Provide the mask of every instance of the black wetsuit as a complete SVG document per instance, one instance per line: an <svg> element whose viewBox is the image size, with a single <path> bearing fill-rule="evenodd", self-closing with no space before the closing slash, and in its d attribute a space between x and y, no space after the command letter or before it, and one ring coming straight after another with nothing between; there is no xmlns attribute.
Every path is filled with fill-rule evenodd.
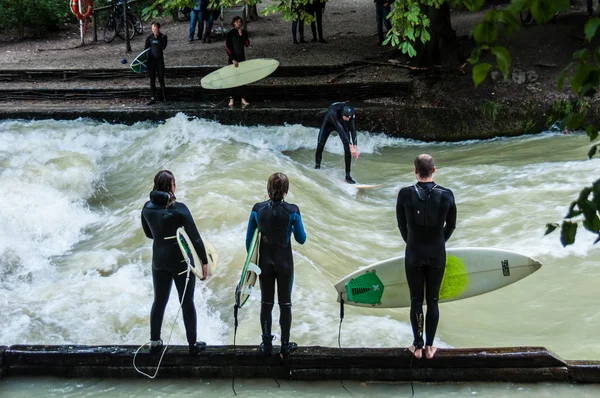
<svg viewBox="0 0 600 398"><path fill-rule="evenodd" d="M425 296L427 306L427 312L425 323L426 345L432 345L435 335L439 319L438 296L445 268L446 258L445 242L449 239L455 229L457 212L453 192L432 182L419 182L413 186L402 188L398 195L396 208L397 222L403 239L406 243L405 258L405 269L411 297L411 305L410 316L414 338L414 347L423 348L423 301Z"/></svg>
<svg viewBox="0 0 600 398"><path fill-rule="evenodd" d="M167 47L167 36L161 33L156 38L153 33L147 37L144 49L151 49L148 53L148 71L150 75L151 97L155 99L156 85L156 79L157 75L162 92L164 101L166 101L166 91L164 79L165 69L163 50Z"/></svg>
<svg viewBox="0 0 600 398"><path fill-rule="evenodd" d="M246 241L246 246L248 250L256 227L261 234L261 239L259 251L259 265L261 272L259 278L261 293L261 308L260 319L263 338L271 337L272 318L271 314L274 304L275 284L277 280L277 290L280 312L281 344L289 343L290 331L292 318L291 309L291 297L294 275L293 257L290 237L293 232L296 241L301 244L305 243L306 237L299 209L296 205L288 203L283 200L276 202L269 200L254 205L249 220Z"/></svg>
<svg viewBox="0 0 600 398"><path fill-rule="evenodd" d="M327 111L319 133L316 153L315 158L315 165L320 167L322 158L322 154L327 140L332 131L337 131L344 147L344 154L346 177L350 176L351 166L351 154L349 145L357 145L356 129L355 124L355 115L352 115L348 122L343 120L342 111L346 104L342 102L337 102L330 105Z"/></svg>
<svg viewBox="0 0 600 398"><path fill-rule="evenodd" d="M152 269L154 292L154 299L150 316L151 340L155 341L160 340L162 321L173 281L174 281L179 295L179 301L182 302L182 296L185 286L186 274L178 275L182 272L186 271L187 267L176 240L176 230L180 227L184 227L202 263L207 264L207 257L204 245L190 212L185 204L176 202L167 207L169 196L166 192L154 191L150 193L150 201L146 202L142 210L142 227L147 237L153 240ZM196 327L197 323L195 306L193 301L195 286L195 275L190 272L190 277L182 304L182 310L188 343L191 345L196 343Z"/></svg>
<svg viewBox="0 0 600 398"><path fill-rule="evenodd" d="M242 62L246 60L245 53L245 48L250 45L248 33L246 30L242 30L242 35L239 34L237 30L234 28L228 32L226 36L226 49L228 56L228 64L233 64L233 61ZM231 90L231 98L238 97L245 98L245 94L244 85Z"/></svg>

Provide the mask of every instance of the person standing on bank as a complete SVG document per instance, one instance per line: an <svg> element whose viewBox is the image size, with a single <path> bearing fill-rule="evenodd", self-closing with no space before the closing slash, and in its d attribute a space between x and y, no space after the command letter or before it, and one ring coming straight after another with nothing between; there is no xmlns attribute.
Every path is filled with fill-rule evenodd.
<svg viewBox="0 0 600 398"><path fill-rule="evenodd" d="M297 348L297 343L289 341L292 318L291 305L291 295L294 277L294 270L291 237L292 232L297 243L302 244L307 240L298 206L288 203L284 200L289 188L289 181L286 175L282 173L275 173L270 176L267 183L267 188L269 199L263 202L257 203L253 206L248 224L246 239L246 249L249 250L254 233L257 227L261 235L259 250L259 265L261 272L259 279L261 294L261 304L260 319L262 334L262 341L260 348L264 356L272 356L272 342L274 337L271 332L272 324L272 312L274 304L275 284L277 284L277 293L280 311L281 343L280 355L284 358Z"/></svg>
<svg viewBox="0 0 600 398"><path fill-rule="evenodd" d="M155 104L156 84L156 80L157 74L162 93L164 102L167 103L166 91L164 79L165 70L164 57L163 52L167 46L167 36L160 32L160 22L152 22L152 33L147 38L145 42L145 49L150 49L148 53L148 71L150 75L150 81L151 97L147 105Z"/></svg>
<svg viewBox="0 0 600 398"><path fill-rule="evenodd" d="M152 262L152 273L154 292L154 300L150 315L150 352L154 354L160 352L163 346L161 335L162 322L173 282L177 289L185 326L190 356L197 356L206 346L205 342L197 342L197 317L194 302L194 293L196 281L196 277L193 272L189 272L189 280L186 285L186 276L187 265L181 253L176 237L176 232L179 227L184 227L201 261L205 276L208 265L208 260L205 247L189 210L185 204L176 201L175 193L176 183L172 172L163 169L154 176L154 187L150 195L150 200L143 206L141 219L144 232L148 238L153 239Z"/></svg>
<svg viewBox="0 0 600 398"><path fill-rule="evenodd" d="M228 32L226 36L226 50L229 58L227 62L237 68L239 63L246 60L244 47L249 47L250 43L249 41L248 32L242 28L242 20L240 16L235 16L232 21L233 29ZM250 104L245 100L243 90L241 88L236 91L241 98L241 102L244 107ZM230 97L229 105L231 108L234 104L234 96Z"/></svg>
<svg viewBox="0 0 600 398"><path fill-rule="evenodd" d="M207 2L210 0L196 0L193 8L190 13L190 22L188 38L189 41L192 42L194 38L196 28L196 24L198 27L198 40L202 40L202 37L204 29L203 6L202 2Z"/></svg>
<svg viewBox="0 0 600 398"><path fill-rule="evenodd" d="M350 175L351 167L351 158L358 159L359 155L357 145L357 140L355 122L355 112L353 107L342 102L337 102L330 105L327 111L318 136L318 140L315 158L315 169L320 169L321 165L323 150L331 132L337 131L344 147L345 171L345 182L352 184L356 184Z"/></svg>
<svg viewBox="0 0 600 398"><path fill-rule="evenodd" d="M391 22L388 18L388 16L391 11L391 5L395 0L374 0L376 7L376 22L378 38L378 45L382 45L384 40L383 25L385 24L387 32L392 29Z"/></svg>
<svg viewBox="0 0 600 398"><path fill-rule="evenodd" d="M309 4L306 4L306 10L308 14L313 15L314 19L311 23L311 28L313 39L310 41L317 42L317 31L318 33L318 41L321 43L328 43L323 37L322 17L325 11L325 4L326 0L309 0Z"/></svg>
<svg viewBox="0 0 600 398"><path fill-rule="evenodd" d="M306 43L304 39L304 16L305 8L303 4L299 4L299 0L291 0L292 24L293 44ZM297 40L297 31L299 33L300 41Z"/></svg>
<svg viewBox="0 0 600 398"><path fill-rule="evenodd" d="M422 358L424 348L427 360L433 358L437 349L433 345L435 335L439 319L438 297L446 263L446 252L445 243L451 236L456 226L457 211L454 196L452 191L433 183L433 174L436 170L433 158L426 154L421 154L413 161L417 184L401 189L398 195L396 207L397 224L402 237L406 244L405 255L405 270L410 292L411 303L410 316L414 340L409 349L417 359ZM424 297L427 305L427 313L424 321L423 310ZM425 323L426 341L423 340L423 327Z"/></svg>

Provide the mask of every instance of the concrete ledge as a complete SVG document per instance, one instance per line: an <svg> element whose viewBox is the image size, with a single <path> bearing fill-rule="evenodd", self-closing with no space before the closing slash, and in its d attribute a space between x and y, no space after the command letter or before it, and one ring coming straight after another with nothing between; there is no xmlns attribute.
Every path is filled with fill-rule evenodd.
<svg viewBox="0 0 600 398"><path fill-rule="evenodd" d="M261 355L256 346L209 346L199 357L189 357L186 346L174 346L167 349L158 376L162 378L179 377L214 378L230 377L261 378L277 377L281 379L314 380L346 379L368 381L403 381L452 382L462 381L501 382L561 382L600 383L600 362L570 361L566 362L542 347L491 348L487 349L439 349L434 360L414 359L407 349L396 349L352 348L342 349L323 347L302 347L283 360L276 354L266 358ZM4 365L9 376L97 377L128 378L142 377L133 369L133 357L137 346L34 346L19 345L5 348ZM159 359L159 355L151 355L144 348L136 357L136 366L147 373L153 373Z"/></svg>

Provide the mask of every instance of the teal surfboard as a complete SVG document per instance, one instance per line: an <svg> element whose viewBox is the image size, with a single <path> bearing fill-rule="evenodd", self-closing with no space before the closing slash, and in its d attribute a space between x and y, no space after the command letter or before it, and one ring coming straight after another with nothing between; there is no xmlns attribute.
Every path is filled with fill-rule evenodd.
<svg viewBox="0 0 600 398"><path fill-rule="evenodd" d="M236 288L235 295L236 304L240 308L245 304L253 290L261 271L258 265L260 240L260 234L257 227L254 233L247 255L243 268L240 279Z"/></svg>
<svg viewBox="0 0 600 398"><path fill-rule="evenodd" d="M447 250L446 266L439 296L440 302L454 301L490 292L516 282L541 268L542 264L538 261L530 257L510 251L491 248L454 248ZM410 295L405 270L404 257L400 256L376 263L360 269L341 279L335 286L338 296L338 301L342 300L349 305L382 308L395 308L410 307Z"/></svg>
<svg viewBox="0 0 600 398"><path fill-rule="evenodd" d="M143 51L131 62L130 66L133 71L137 73L142 73L147 71L148 53L149 49L147 49Z"/></svg>

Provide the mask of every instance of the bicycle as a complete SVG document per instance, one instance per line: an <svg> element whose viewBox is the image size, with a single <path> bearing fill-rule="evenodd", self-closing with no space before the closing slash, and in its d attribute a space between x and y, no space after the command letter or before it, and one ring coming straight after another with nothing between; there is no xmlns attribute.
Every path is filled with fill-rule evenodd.
<svg viewBox="0 0 600 398"><path fill-rule="evenodd" d="M125 25L123 22L123 13L122 2L115 4L111 1L108 2L112 4L112 10L108 17L104 30L104 39L106 43L111 43L117 35L124 40L125 38ZM141 19L136 15L129 11L128 10L126 23L127 23L129 34L129 39L132 40L136 33L140 34L143 33L143 25Z"/></svg>

